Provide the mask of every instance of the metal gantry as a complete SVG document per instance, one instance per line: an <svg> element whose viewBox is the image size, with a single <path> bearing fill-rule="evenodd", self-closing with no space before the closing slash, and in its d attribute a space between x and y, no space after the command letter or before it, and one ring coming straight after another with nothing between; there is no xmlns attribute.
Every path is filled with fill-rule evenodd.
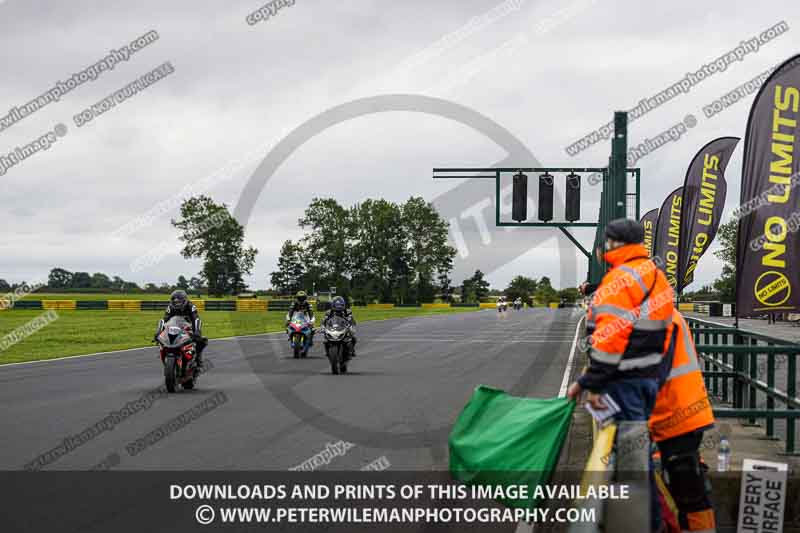
<svg viewBox="0 0 800 533"><path fill-rule="evenodd" d="M592 250L602 245L605 226L610 220L628 216L627 203L630 198L634 199L636 221L640 219L640 179L641 173L639 168L627 168L627 112L616 112L614 116L615 131L612 141L612 149L608 167L514 167L492 168L433 168L433 179L495 179L496 210L495 223L497 227L508 227L519 226L524 227L557 228L587 257L589 264L587 278L591 283L598 283L605 272L606 265L602 263L573 236L568 228L596 228L595 240ZM597 222L549 222L505 221L500 218L501 173L524 173L533 173L602 174L601 206ZM635 192L631 193L627 192L627 183L628 175L632 175L635 181Z"/></svg>

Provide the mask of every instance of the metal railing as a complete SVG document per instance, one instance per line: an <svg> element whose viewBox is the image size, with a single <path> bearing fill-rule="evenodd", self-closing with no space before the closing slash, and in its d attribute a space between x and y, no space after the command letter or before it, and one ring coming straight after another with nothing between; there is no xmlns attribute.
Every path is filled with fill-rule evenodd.
<svg viewBox="0 0 800 533"><path fill-rule="evenodd" d="M745 419L754 426L757 420L765 420L766 438L777 440L776 420L785 422L785 454L797 455L797 420L800 416L800 399L797 392L799 344L722 324L690 317L685 317L693 334L698 354L702 361L702 367L709 395L719 403L731 405L727 407L714 406L714 413L717 418L734 418Z"/></svg>

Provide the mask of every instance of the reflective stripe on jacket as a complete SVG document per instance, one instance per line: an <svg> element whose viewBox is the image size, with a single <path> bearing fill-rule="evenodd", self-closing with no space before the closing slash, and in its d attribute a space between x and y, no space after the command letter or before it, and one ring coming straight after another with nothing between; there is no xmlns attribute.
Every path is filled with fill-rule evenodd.
<svg viewBox="0 0 800 533"><path fill-rule="evenodd" d="M695 345L688 326L680 313L674 309L672 322L675 332L667 356L671 363L666 379L659 392L654 409L649 420L650 430L654 441L658 442L712 426L715 420L703 378Z"/></svg>
<svg viewBox="0 0 800 533"><path fill-rule="evenodd" d="M640 244L629 244L607 252L605 258L613 267L605 276L594 294L587 313L587 332L591 337L589 353L590 363L587 372L578 380L582 387L595 392L602 391L608 381L639 377L657 378L672 328L673 292L664 274L648 257L646 248Z"/></svg>

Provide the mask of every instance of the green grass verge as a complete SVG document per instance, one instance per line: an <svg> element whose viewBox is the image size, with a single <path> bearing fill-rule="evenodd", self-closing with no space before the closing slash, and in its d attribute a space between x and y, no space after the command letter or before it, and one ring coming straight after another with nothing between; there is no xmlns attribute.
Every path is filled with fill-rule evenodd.
<svg viewBox="0 0 800 533"><path fill-rule="evenodd" d="M59 318L34 334L0 352L0 364L51 359L59 357L150 346L150 340L162 313L153 311L136 312L79 310L75 311L57 311ZM212 311L201 313L204 324L204 334L211 339L239 335L283 331L285 315L280 312L234 312ZM358 322L423 315L436 315L477 311L472 308L443 308L439 309L401 308L384 310L355 308L354 314ZM41 310L13 310L0 312L0 338L43 313Z"/></svg>

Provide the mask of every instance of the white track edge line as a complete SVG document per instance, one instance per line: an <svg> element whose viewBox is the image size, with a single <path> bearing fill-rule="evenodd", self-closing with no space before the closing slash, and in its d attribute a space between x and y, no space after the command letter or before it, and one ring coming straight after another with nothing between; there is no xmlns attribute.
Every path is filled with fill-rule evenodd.
<svg viewBox="0 0 800 533"><path fill-rule="evenodd" d="M558 397L561 398L565 397L569 386L569 381L575 355L576 346L581 326L585 319L585 314L578 322L576 327L575 336L570 351L570 353L563 377L561 386Z"/></svg>

